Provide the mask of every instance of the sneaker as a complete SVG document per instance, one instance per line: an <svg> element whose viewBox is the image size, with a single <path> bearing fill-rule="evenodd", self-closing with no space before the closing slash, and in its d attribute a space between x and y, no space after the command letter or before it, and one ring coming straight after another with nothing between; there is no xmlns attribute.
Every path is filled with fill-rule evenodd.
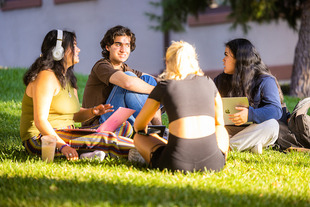
<svg viewBox="0 0 310 207"><path fill-rule="evenodd" d="M138 162L143 164L147 163L146 162L139 152L138 151L137 149L133 148L134 149L130 149L128 155L128 160L134 162Z"/></svg>
<svg viewBox="0 0 310 207"><path fill-rule="evenodd" d="M253 153L258 154L262 154L263 149L262 148L262 144L258 144L254 146L250 151Z"/></svg>
<svg viewBox="0 0 310 207"><path fill-rule="evenodd" d="M106 155L105 152L97 150L95 151L86 153L82 153L80 156L80 159L91 159L89 160L95 159L99 159L97 160L102 161L104 160Z"/></svg>

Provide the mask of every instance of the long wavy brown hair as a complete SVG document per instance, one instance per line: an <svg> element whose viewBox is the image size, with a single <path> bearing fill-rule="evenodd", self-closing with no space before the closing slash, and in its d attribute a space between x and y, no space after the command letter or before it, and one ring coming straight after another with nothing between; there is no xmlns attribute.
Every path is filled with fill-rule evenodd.
<svg viewBox="0 0 310 207"><path fill-rule="evenodd" d="M35 80L39 72L44 70L51 69L55 74L60 83L63 88L65 87L67 81L69 81L72 87L77 88L77 80L75 76L73 71L74 67L72 66L67 69L67 72L64 67L66 59L64 58L59 61L55 61L53 58L52 51L56 45L57 37L57 30L53 30L48 32L43 41L41 48L41 54L29 68L24 75L23 80L26 86L31 82ZM65 54L67 50L72 50L72 62L74 62L74 43L76 40L76 36L74 32L63 31L63 38L62 45Z"/></svg>
<svg viewBox="0 0 310 207"><path fill-rule="evenodd" d="M229 96L237 96L235 97L246 96L249 100L250 104L253 103L253 98L258 88L260 78L264 76L269 76L273 77L278 87L279 95L282 104L283 102L283 94L278 82L274 76L271 73L267 66L263 62L257 50L249 40L240 38L241 39L235 39L230 41L225 44L230 50L232 52L233 56L236 60L235 72L234 72L232 80L232 85L231 89L228 93Z"/></svg>

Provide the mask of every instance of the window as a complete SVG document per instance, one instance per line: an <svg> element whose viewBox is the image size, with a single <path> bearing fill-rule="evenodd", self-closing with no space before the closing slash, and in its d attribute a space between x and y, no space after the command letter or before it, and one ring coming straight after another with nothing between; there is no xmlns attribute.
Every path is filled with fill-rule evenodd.
<svg viewBox="0 0 310 207"><path fill-rule="evenodd" d="M54 0L54 3L56 4L69 3L74 2L87 1L91 1L89 0Z"/></svg>
<svg viewBox="0 0 310 207"><path fill-rule="evenodd" d="M232 19L228 19L228 15L230 14L231 10L232 9L228 6L218 6L220 7L212 8L207 8L205 11L205 12L199 14L197 19L195 16L189 16L188 21L189 26L193 26L208 25L226 23L234 21Z"/></svg>
<svg viewBox="0 0 310 207"><path fill-rule="evenodd" d="M12 10L17 9L21 9L35 7L40 7L42 4L42 0L5 0L3 4L2 5L1 10L4 11Z"/></svg>

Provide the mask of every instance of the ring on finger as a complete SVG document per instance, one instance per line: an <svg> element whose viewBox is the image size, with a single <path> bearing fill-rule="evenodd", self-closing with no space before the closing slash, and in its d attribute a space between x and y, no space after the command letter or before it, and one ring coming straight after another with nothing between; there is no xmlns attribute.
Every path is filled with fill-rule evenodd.
<svg viewBox="0 0 310 207"><path fill-rule="evenodd" d="M70 153L67 155L71 157L72 155L72 153Z"/></svg>

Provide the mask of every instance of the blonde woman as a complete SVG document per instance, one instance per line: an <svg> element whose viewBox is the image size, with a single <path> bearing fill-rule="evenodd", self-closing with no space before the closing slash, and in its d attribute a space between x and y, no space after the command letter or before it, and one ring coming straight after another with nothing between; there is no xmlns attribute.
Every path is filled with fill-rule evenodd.
<svg viewBox="0 0 310 207"><path fill-rule="evenodd" d="M229 145L229 141L228 134L224 126L221 98L214 83L210 78L205 76L199 66L195 49L188 43L181 41L173 43L168 49L166 55L166 70L163 75L164 81L160 82L151 93L145 104L136 119L134 126L136 132L142 131L146 132L148 124L160 106L160 104L164 104L169 120L169 136L167 141L156 134L144 135L140 133L136 133L134 137L134 143L136 148L145 160L154 168L184 171L201 171L210 170L219 171L224 167Z"/></svg>

